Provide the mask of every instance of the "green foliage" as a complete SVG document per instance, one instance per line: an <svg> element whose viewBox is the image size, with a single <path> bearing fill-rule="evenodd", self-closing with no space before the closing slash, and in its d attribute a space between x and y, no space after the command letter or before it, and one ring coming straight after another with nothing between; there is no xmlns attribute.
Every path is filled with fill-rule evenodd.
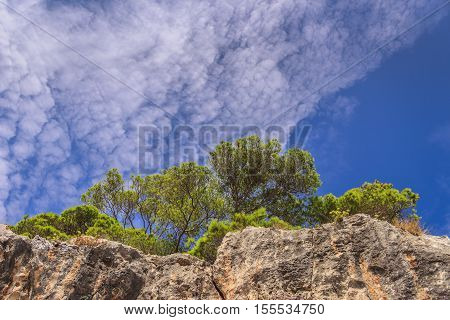
<svg viewBox="0 0 450 320"><path fill-rule="evenodd" d="M307 205L304 210L308 212L305 215L309 217L308 221L310 225L314 225L318 223L326 223L334 221L334 217L331 213L338 210L338 198L332 194L327 194L323 196L316 196L312 197Z"/></svg>
<svg viewBox="0 0 450 320"><path fill-rule="evenodd" d="M42 225L36 225L33 233L24 233L23 235L27 236L31 238L32 238L37 235L44 238L51 240L53 240L64 241L69 239L68 235L52 226L46 225L48 226Z"/></svg>
<svg viewBox="0 0 450 320"><path fill-rule="evenodd" d="M91 187L81 196L81 200L85 203L93 206L102 212L106 213L115 219L122 222L123 226L131 225L133 227L133 221L135 217L138 204L138 193L134 190L126 190L125 183L118 169L113 168L107 172L105 179L95 184Z"/></svg>
<svg viewBox="0 0 450 320"><path fill-rule="evenodd" d="M66 234L73 235L80 235L85 234L89 227L93 225L99 214L99 211L95 207L91 206L77 206L68 209L62 212L60 218L61 225L63 230Z"/></svg>
<svg viewBox="0 0 450 320"><path fill-rule="evenodd" d="M233 212L250 213L262 207L266 208L270 216L277 216L292 223L298 223L303 219L298 215L303 212L297 209L302 203L300 199L312 195L320 184L319 176L315 170L313 157L306 151L297 149L291 149L280 155L281 149L280 143L274 139L264 144L258 136L250 136L236 140L234 143L221 142L210 155L211 165L218 179L222 191L229 202Z"/></svg>
<svg viewBox="0 0 450 320"><path fill-rule="evenodd" d="M231 221L228 220L224 221L213 220L208 227L207 231L196 242L194 247L188 252L191 254L207 261L213 262L215 259L217 254L217 250L226 234L229 232L234 232L242 230L249 226L258 227L271 227L281 229L292 229L296 228L276 217L268 217L265 209L261 208L250 214L246 214L240 213L233 215Z"/></svg>
<svg viewBox="0 0 450 320"><path fill-rule="evenodd" d="M82 201L92 205L113 218L122 222L122 226L130 226L134 228L133 222L138 216L144 228L144 232L152 235L165 242L165 247L169 246L172 252L181 252L188 249L188 238L198 237L206 228L211 219L224 217L225 211L225 201L218 191L217 184L208 168L191 162L169 168L161 173L143 177L139 176L132 176L130 187L126 189L124 180L117 169L110 170L104 179L93 186L82 196Z"/></svg>
<svg viewBox="0 0 450 320"><path fill-rule="evenodd" d="M401 190L395 189L392 184L376 181L372 183L365 183L360 187L352 189L346 192L340 197L336 197L330 194L323 197L317 197L312 201L312 205L308 208L310 216L314 216L318 222L323 223L330 222L347 215L362 213L366 214L378 219L387 221L392 223L396 219L402 219L403 217L416 214L415 206L419 199L419 195L413 192L408 188Z"/></svg>
<svg viewBox="0 0 450 320"><path fill-rule="evenodd" d="M169 251L168 244L146 233L144 229L125 228L115 219L105 214L100 214L95 207L89 206L77 206L66 210L60 215L53 213L42 213L30 218L26 215L14 226L10 229L18 234L33 238L38 235L49 240L53 240L64 241L77 236L85 235L112 240L134 247L145 253L154 254L167 254Z"/></svg>
<svg viewBox="0 0 450 320"><path fill-rule="evenodd" d="M52 240L66 240L72 237L80 235L84 235L89 228L94 225L99 215L98 211L95 207L89 206L76 206L63 211L61 215L54 213L42 213L30 218L27 214L11 229L18 234L24 235L32 238L37 235Z"/></svg>
<svg viewBox="0 0 450 320"><path fill-rule="evenodd" d="M225 202L219 193L212 175L208 168L189 162L168 169L159 174L148 176L147 192L151 194L151 198L156 209L156 215L166 230L165 239L172 243L172 252L178 252L185 251L188 247L190 243L189 239L197 237L206 230L209 223L212 219L221 219L225 214Z"/></svg>
<svg viewBox="0 0 450 320"><path fill-rule="evenodd" d="M87 229L85 235L94 237L98 238L102 238L114 241L122 242L123 237L122 233L124 229L119 222L115 219L105 214L99 214L93 225Z"/></svg>
<svg viewBox="0 0 450 320"><path fill-rule="evenodd" d="M33 238L36 236L39 236L51 240L66 240L70 237L61 230L61 225L60 216L54 213L42 213L30 218L28 215L25 215L22 220L18 222L15 226L11 227L11 230L18 234Z"/></svg>

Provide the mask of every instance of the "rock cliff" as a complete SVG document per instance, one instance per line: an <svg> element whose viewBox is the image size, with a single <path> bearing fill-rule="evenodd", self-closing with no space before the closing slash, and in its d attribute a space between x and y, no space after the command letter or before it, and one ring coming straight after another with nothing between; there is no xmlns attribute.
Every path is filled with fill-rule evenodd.
<svg viewBox="0 0 450 320"><path fill-rule="evenodd" d="M363 215L355 215L338 223L328 224L312 229L292 231L258 228L248 228L240 232L228 234L221 245L216 262L212 266L187 254L176 254L164 257L144 255L132 248L113 242L84 237L69 243L52 243L38 237L32 240L16 235L0 224L0 299L7 299L450 299L450 240L445 237L422 236L418 237L410 235L385 222L375 220Z"/></svg>

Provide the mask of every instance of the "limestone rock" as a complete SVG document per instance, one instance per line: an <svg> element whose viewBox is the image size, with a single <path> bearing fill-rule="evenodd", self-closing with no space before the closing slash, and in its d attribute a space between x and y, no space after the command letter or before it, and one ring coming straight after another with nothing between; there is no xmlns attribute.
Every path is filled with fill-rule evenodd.
<svg viewBox="0 0 450 320"><path fill-rule="evenodd" d="M202 261L188 255L178 254L164 257L146 256L134 249L118 243L85 237L77 240L76 244L52 243L37 236L32 240L16 235L0 225L0 298L5 299L219 299L220 295L212 282L211 267Z"/></svg>
<svg viewBox="0 0 450 320"><path fill-rule="evenodd" d="M291 231L257 228L249 228L237 233L231 233L226 236L219 250L213 273L215 281L226 299L450 299L450 242L448 238L428 236L417 237L400 230L386 222L375 220L365 215L355 215L345 219L339 223L327 224L316 228Z"/></svg>
<svg viewBox="0 0 450 320"><path fill-rule="evenodd" d="M137 250L118 243L86 237L79 238L70 243L52 242L36 237L32 240L13 233L0 224L0 299L238 299L450 299L450 242L448 238L428 236L416 237L400 230L385 222L372 219L364 215L355 215L337 223L324 225L317 228L292 231L258 228L248 228L240 232L227 234L219 250L218 257L213 266L187 254L176 254L164 257L144 255Z"/></svg>

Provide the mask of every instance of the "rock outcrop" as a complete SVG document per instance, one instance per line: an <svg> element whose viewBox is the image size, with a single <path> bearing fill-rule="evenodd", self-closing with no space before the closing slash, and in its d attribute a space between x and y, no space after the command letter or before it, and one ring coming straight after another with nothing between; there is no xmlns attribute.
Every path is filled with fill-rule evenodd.
<svg viewBox="0 0 450 320"><path fill-rule="evenodd" d="M0 298L5 299L217 299L221 298L212 281L211 267L201 260L185 254L176 254L164 257L156 256L147 256L134 249L115 242L90 238L79 238L74 244L62 243L51 243L44 239L36 237L32 240L16 235L0 225Z"/></svg>
<svg viewBox="0 0 450 320"><path fill-rule="evenodd" d="M258 228L248 228L240 232L228 234L221 245L216 262L212 266L189 255L177 254L164 257L143 255L139 251L115 242L90 238L80 238L71 243L53 243L38 237L32 240L16 235L0 224L0 299L7 299L450 299L450 241L447 237L413 236L400 230L385 222L372 219L364 215L355 215L338 223L328 224L316 228L292 231Z"/></svg>
<svg viewBox="0 0 450 320"><path fill-rule="evenodd" d="M224 240L219 250L213 273L215 281L227 299L450 299L450 242L448 238L428 236L417 237L400 230L388 223L372 219L364 215L354 215L338 223L328 224L312 229L291 231L256 228L248 228L239 233L229 234Z"/></svg>

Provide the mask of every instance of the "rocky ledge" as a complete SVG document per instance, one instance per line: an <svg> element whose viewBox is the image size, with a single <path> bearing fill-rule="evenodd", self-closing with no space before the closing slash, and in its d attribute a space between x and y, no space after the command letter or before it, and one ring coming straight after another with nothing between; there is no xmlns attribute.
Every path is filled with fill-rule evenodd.
<svg viewBox="0 0 450 320"><path fill-rule="evenodd" d="M14 234L4 226L0 225L0 299L450 299L450 241L447 237L413 236L386 223L363 215L354 215L338 223L328 224L316 228L292 231L258 228L248 228L240 232L228 234L221 245L216 262L212 266L187 254L176 254L163 257L145 255L134 249L114 242L83 237L69 243L53 243L38 237L31 240Z"/></svg>

